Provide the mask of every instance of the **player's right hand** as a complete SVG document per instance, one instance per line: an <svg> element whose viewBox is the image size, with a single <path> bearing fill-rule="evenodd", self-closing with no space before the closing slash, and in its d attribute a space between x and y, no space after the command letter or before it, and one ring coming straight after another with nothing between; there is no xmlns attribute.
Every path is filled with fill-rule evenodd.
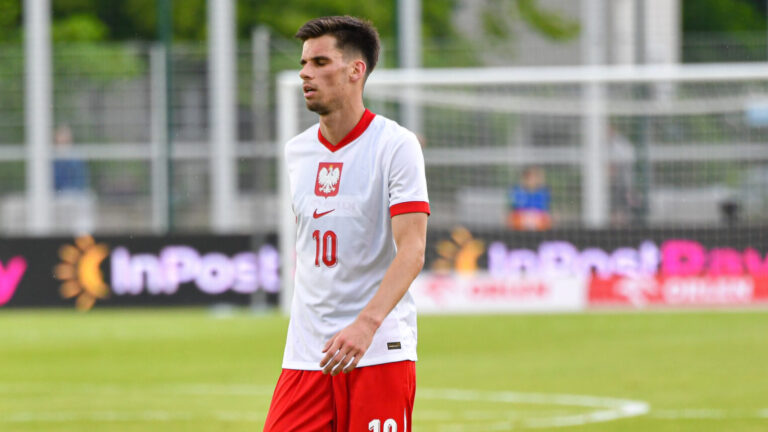
<svg viewBox="0 0 768 432"><path fill-rule="evenodd" d="M332 337L326 344L322 352L326 354L319 364L324 374L330 374L335 376L342 372L348 373L355 369L372 342L377 327L372 325L368 325L358 318L351 324Z"/></svg>

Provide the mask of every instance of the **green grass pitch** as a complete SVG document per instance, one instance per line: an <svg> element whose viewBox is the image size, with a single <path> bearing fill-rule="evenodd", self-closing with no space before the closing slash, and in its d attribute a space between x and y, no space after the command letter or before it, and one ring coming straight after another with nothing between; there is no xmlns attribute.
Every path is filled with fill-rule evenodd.
<svg viewBox="0 0 768 432"><path fill-rule="evenodd" d="M599 313L551 315L420 317L418 384L413 430L417 432L534 430L539 431L708 431L753 432L768 430L768 311L753 310L741 312ZM114 310L98 309L86 314L59 310L7 310L0 312L0 431L101 431L105 432L150 431L260 431L279 370L287 321L283 317L238 311L226 317L201 309Z"/></svg>

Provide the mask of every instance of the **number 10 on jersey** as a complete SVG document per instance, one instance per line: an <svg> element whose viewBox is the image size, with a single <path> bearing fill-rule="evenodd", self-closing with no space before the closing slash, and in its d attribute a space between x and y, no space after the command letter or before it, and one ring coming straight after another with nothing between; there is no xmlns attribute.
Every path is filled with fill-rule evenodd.
<svg viewBox="0 0 768 432"><path fill-rule="evenodd" d="M330 230L321 234L320 230L316 230L311 234L316 243L315 266L320 268L320 260L326 267L332 267L336 265L337 261L337 236L335 232Z"/></svg>

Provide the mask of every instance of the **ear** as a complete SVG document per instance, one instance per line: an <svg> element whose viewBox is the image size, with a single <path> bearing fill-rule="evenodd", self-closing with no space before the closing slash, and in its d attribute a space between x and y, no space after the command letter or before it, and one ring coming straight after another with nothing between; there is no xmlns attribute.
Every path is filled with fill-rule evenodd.
<svg viewBox="0 0 768 432"><path fill-rule="evenodd" d="M362 59L356 59L351 62L350 78L352 82L356 82L362 80L364 80L366 75L367 67L365 63Z"/></svg>

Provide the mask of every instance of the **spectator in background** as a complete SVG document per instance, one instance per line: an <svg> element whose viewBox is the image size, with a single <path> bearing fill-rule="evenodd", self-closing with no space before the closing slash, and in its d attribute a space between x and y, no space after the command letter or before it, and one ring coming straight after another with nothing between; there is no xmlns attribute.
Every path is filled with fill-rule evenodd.
<svg viewBox="0 0 768 432"><path fill-rule="evenodd" d="M539 231L551 229L550 202L550 192L546 183L544 171L539 167L534 166L524 169L520 183L513 186L508 193L509 211L507 221L507 226L512 229L519 230Z"/></svg>
<svg viewBox="0 0 768 432"><path fill-rule="evenodd" d="M55 129L53 138L54 144L53 178L54 182L55 197L53 205L55 226L57 231L76 234L92 233L94 225L94 213L95 200L90 189L90 174L87 162L76 154L73 147L73 134L69 125L62 124Z"/></svg>
<svg viewBox="0 0 768 432"><path fill-rule="evenodd" d="M634 169L636 162L635 148L631 141L617 129L611 125L608 132L611 159L609 173L611 220L611 224L616 227L624 227L632 225L636 219L636 215L641 204L635 185L634 176Z"/></svg>
<svg viewBox="0 0 768 432"><path fill-rule="evenodd" d="M72 145L72 133L71 128L65 124L57 127L54 133L54 153L55 157L53 165L54 184L54 188L57 193L66 191L73 192L85 192L89 187L89 173L87 163L74 155Z"/></svg>

